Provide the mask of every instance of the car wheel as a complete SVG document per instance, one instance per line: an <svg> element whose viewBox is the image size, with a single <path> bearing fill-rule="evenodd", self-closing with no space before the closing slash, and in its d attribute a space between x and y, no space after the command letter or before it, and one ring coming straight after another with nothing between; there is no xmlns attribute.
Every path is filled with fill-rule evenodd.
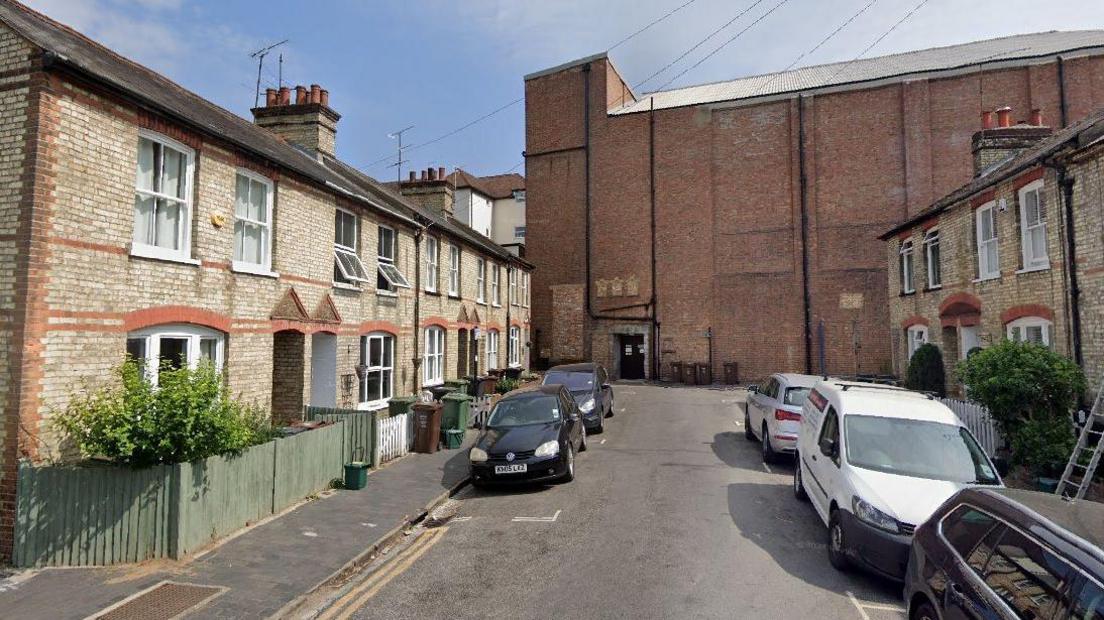
<svg viewBox="0 0 1104 620"><path fill-rule="evenodd" d="M938 620L938 617L934 609L930 603L925 600L919 604L910 616L910 620Z"/></svg>
<svg viewBox="0 0 1104 620"><path fill-rule="evenodd" d="M600 434L604 432L604 424L603 419L599 416L598 424L594 431L596 434Z"/></svg>
<svg viewBox="0 0 1104 620"><path fill-rule="evenodd" d="M745 433L745 437L747 440L754 441L756 438L753 431L751 426L749 414L747 410L748 404L745 404L745 417L744 421Z"/></svg>
<svg viewBox="0 0 1104 620"><path fill-rule="evenodd" d="M608 410L607 411L605 417L613 417L614 413L614 401L612 393L610 397Z"/></svg>
<svg viewBox="0 0 1104 620"><path fill-rule="evenodd" d="M762 434L762 459L764 463L774 463L777 459L777 452L774 451L770 440L768 429L766 423L764 423L761 430Z"/></svg>
<svg viewBox="0 0 1104 620"><path fill-rule="evenodd" d="M587 449L587 433L584 425L581 430L581 438L580 443L579 452L585 452Z"/></svg>
<svg viewBox="0 0 1104 620"><path fill-rule="evenodd" d="M569 443L567 450L566 456L567 464L567 470L562 479L563 482L570 482L574 480L575 476L575 463L574 452Z"/></svg>
<svg viewBox="0 0 1104 620"><path fill-rule="evenodd" d="M850 567L850 562L846 554L846 543L838 509L834 509L830 514L828 530L829 535L828 548L829 560L833 567L841 571L847 571Z"/></svg>
<svg viewBox="0 0 1104 620"><path fill-rule="evenodd" d="M795 452L795 461L793 481L793 491L795 498L801 501L808 501L808 496L803 486L800 460L797 454Z"/></svg>

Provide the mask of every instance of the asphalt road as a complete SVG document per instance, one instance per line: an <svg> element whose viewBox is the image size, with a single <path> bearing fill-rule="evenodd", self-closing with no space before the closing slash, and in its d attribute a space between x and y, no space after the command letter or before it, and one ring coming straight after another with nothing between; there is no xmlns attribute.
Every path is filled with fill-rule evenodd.
<svg viewBox="0 0 1104 620"><path fill-rule="evenodd" d="M757 445L743 437L743 391L619 384L615 389L616 416L607 421L605 434L590 436L590 450L578 457L575 483L498 491L466 490L439 512L441 519L419 529L348 586L348 593L320 617L373 619L510 617L537 618L574 614L586 618L851 618L862 620L901 619L900 586L863 574L841 574L828 565L824 529L810 506L794 499L791 490L792 463L763 467Z"/></svg>

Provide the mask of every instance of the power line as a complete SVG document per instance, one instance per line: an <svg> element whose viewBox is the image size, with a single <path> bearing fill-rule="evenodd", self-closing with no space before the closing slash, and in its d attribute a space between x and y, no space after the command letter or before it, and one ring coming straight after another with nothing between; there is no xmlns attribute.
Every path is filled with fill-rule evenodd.
<svg viewBox="0 0 1104 620"><path fill-rule="evenodd" d="M654 20L642 28L627 36L608 48L606 52L611 51L652 27L665 20L681 10L697 1L698 0L690 0L678 6L661 17Z"/></svg>
<svg viewBox="0 0 1104 620"><path fill-rule="evenodd" d="M783 70L774 74L770 80L757 89L755 95L760 94L783 74L793 68L804 58L814 53L821 47L874 5L879 0L870 0L870 1L834 30L811 49L801 54Z"/></svg>
<svg viewBox="0 0 1104 620"><path fill-rule="evenodd" d="M760 4L766 0L756 0L754 3L739 13L734 17L713 31L666 65L635 85L634 89L638 88L669 69L709 40Z"/></svg>
<svg viewBox="0 0 1104 620"><path fill-rule="evenodd" d="M658 88L657 92L662 90L683 75L697 67L730 44L785 4L790 0L781 0L781 1L741 30L727 40L708 54L693 64L677 74Z"/></svg>
<svg viewBox="0 0 1104 620"><path fill-rule="evenodd" d="M928 0L920 0L922 1L918 4L887 30L883 33L873 42L869 45L852 60L844 64L828 79L826 83L831 83L845 69L853 63L861 58L883 40L897 28L910 18L920 9L930 1Z"/></svg>

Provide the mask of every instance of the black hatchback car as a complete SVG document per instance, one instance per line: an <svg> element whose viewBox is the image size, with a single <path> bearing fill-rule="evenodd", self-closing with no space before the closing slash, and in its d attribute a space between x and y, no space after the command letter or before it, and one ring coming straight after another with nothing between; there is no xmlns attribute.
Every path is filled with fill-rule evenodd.
<svg viewBox="0 0 1104 620"><path fill-rule="evenodd" d="M604 418L613 416L613 391L605 368L597 363L577 363L555 366L549 369L542 382L545 385L561 384L565 386L578 406L588 431L600 434L604 429Z"/></svg>
<svg viewBox="0 0 1104 620"><path fill-rule="evenodd" d="M536 386L513 391L504 396L493 408L477 441L469 453L471 479L475 485L502 482L572 481L575 475L575 456L586 449L586 436L579 409L563 385Z"/></svg>
<svg viewBox="0 0 1104 620"><path fill-rule="evenodd" d="M968 488L951 497L914 534L904 593L910 620L928 620L970 618L995 618L1065 620L1104 620L1104 504L1084 501L1071 502L1055 495L1005 488Z"/></svg>

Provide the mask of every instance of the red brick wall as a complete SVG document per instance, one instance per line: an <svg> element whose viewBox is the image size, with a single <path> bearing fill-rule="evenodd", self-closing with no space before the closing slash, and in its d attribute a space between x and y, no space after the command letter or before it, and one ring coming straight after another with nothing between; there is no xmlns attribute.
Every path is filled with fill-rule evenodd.
<svg viewBox="0 0 1104 620"><path fill-rule="evenodd" d="M712 327L714 376L722 375L722 362L738 361L744 380L781 370L804 371L801 222L797 103L790 101L741 106L696 106L655 111L657 312L664 374L669 361L705 361L709 353L705 330ZM805 98L804 102L810 284L814 371L817 322L825 321L827 370L837 373L886 372L892 369L884 249L877 235L971 178L970 136L979 128L980 110L1011 105L1016 120L1038 106L1052 124L1059 120L1057 67L1052 63ZM585 282L583 233L585 212L583 102L584 67L578 66L526 81L528 258L538 266L534 276L534 326L542 332L541 349L551 352L551 285ZM650 300L649 114L607 115L627 98L623 82L605 59L591 62L590 146L592 251L592 306L597 311ZM1066 90L1071 122L1104 102L1104 58L1066 61ZM630 276L641 282L635 297L598 297L597 282ZM590 337L610 330L611 321L598 321L589 327Z"/></svg>

